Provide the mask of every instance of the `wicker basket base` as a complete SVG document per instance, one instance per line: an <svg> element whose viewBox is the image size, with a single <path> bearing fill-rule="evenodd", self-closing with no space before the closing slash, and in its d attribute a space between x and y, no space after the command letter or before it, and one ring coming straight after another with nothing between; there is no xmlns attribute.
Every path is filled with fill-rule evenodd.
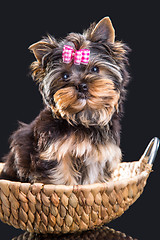
<svg viewBox="0 0 160 240"><path fill-rule="evenodd" d="M120 216L133 204L142 193L148 177L153 165L147 163L149 157L144 156L138 161L127 163L120 163L114 174L113 180L106 183L100 183L89 185L77 185L73 186L55 185L50 185L39 183L32 184L28 183L15 182L4 180L0 180L0 218L3 222L26 231L45 234L48 233L66 233L92 229L97 226L107 223Z"/></svg>

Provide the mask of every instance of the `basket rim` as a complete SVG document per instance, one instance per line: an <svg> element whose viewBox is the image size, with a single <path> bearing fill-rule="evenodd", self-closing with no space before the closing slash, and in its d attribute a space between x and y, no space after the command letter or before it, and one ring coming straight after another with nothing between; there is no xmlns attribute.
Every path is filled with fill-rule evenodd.
<svg viewBox="0 0 160 240"><path fill-rule="evenodd" d="M33 189L37 187L42 190L42 189L48 192L48 191L52 190L53 191L61 191L66 192L70 191L77 192L85 190L85 192L88 188L88 191L99 189L99 191L102 191L106 189L106 188L111 189L115 187L116 186L122 186L122 185L126 186L126 185L134 183L141 180L142 179L147 177L152 170L152 166L146 162L145 167L139 174L128 178L126 177L123 178L118 180L111 180L107 182L97 183L81 185L59 185L43 183L39 182L31 183L22 182L18 181L14 181L2 179L0 179L0 189L3 184L11 185L9 184L16 185L27 186L27 188L33 188ZM134 164L142 161L143 159L138 160L140 161L124 162L122 162L118 165L127 164ZM5 163L0 163L0 167L2 167L1 165Z"/></svg>
<svg viewBox="0 0 160 240"><path fill-rule="evenodd" d="M106 182L83 185L59 185L43 183L29 183L0 179L0 220L16 228L20 228L26 231L40 233L56 233L54 234L82 231L89 229L108 223L116 218L121 216L139 197L142 193L152 168L153 159L159 146L154 139L147 148L147 149L139 160L119 163L115 171L111 180ZM0 163L0 173L2 170L5 163Z"/></svg>
<svg viewBox="0 0 160 240"><path fill-rule="evenodd" d="M18 181L15 181L0 179L0 183L8 183L18 185L20 184L32 187L34 187L38 185L40 188L45 188L59 190L71 190L73 191L84 190L88 189L89 190L101 187L103 189L104 187L104 189L113 185L113 186L117 184L121 184L125 182L131 182L138 181L138 179L145 178L149 176L149 174L152 170L153 163L155 159L159 146L160 141L158 137L154 137L149 143L145 151L141 157L138 161L124 162L120 162L118 165L117 170L121 165L126 164L135 164L139 162L140 164L144 162L144 164L145 164L143 169L140 173L130 177L130 178L125 177L116 181L114 179L107 182L101 183L97 183L82 185L58 185L42 183L26 183ZM0 174L2 170L5 163L4 162L0 162Z"/></svg>

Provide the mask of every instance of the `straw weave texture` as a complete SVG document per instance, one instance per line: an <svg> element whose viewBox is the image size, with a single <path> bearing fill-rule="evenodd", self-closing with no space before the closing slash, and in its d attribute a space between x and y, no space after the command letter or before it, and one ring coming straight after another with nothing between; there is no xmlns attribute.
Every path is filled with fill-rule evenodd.
<svg viewBox="0 0 160 240"><path fill-rule="evenodd" d="M15 182L4 180L0 180L0 219L4 222L17 228L21 228L22 230L26 230L32 233L64 233L80 231L91 229L102 224L107 223L120 216L128 209L130 205L134 203L143 191L147 179L151 170L151 165L147 164L145 159L130 163L120 163L114 174L113 180L106 183L98 183L90 185L78 185L72 186L56 185L37 183L32 184L28 183ZM0 168L3 168L2 163Z"/></svg>

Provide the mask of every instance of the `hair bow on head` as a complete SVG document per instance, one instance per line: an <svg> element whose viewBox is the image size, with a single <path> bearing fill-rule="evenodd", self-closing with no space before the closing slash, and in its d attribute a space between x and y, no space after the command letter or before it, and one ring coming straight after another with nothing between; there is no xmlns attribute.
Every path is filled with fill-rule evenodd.
<svg viewBox="0 0 160 240"><path fill-rule="evenodd" d="M70 46L66 45L64 45L62 56L64 64L65 63L70 63L74 57L74 64L78 65L83 64L88 64L89 61L90 51L91 50L87 49L74 50L74 48Z"/></svg>

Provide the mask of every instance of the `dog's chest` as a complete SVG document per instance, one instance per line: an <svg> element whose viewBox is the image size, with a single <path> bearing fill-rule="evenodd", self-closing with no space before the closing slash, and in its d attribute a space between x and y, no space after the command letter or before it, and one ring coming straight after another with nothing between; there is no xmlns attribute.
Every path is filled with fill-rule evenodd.
<svg viewBox="0 0 160 240"><path fill-rule="evenodd" d="M105 157L107 149L106 148L107 143L99 144L101 143L94 144L89 135L88 137L87 135L82 137L75 134L73 134L69 136L65 136L52 142L44 151L40 153L40 158L44 160L56 160L59 162L69 157L73 159L83 159L84 162L88 159L92 158L92 161L99 161Z"/></svg>
<svg viewBox="0 0 160 240"><path fill-rule="evenodd" d="M97 143L93 142L91 137L82 135L84 136L73 134L69 136L64 136L64 137L52 142L40 155L40 159L45 160L57 161L57 166L50 173L50 177L53 177L53 182L57 182L60 184L75 184L80 183L87 184L96 182L101 181L104 176L104 169L106 168L106 164L109 166L113 162L119 162L121 154L118 146L110 141L106 141ZM100 181L99 176L102 176Z"/></svg>

